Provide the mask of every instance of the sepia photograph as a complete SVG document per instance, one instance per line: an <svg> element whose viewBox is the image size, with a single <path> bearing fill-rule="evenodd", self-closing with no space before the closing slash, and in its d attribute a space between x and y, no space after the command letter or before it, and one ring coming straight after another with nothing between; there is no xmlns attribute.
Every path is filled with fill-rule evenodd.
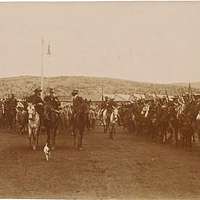
<svg viewBox="0 0 200 200"><path fill-rule="evenodd" d="M81 200L185 200L200 199L200 36L200 2L138 1L86 2L25 2L0 2L0 199L58 199Z"/></svg>

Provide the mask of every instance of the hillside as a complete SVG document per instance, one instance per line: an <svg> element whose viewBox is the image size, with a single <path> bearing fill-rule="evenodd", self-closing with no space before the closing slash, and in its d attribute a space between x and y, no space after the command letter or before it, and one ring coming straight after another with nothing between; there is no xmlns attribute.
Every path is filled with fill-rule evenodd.
<svg viewBox="0 0 200 200"><path fill-rule="evenodd" d="M105 94L113 94L117 93L118 94L149 93L165 94L165 91L167 91L169 95L175 95L183 91L187 91L188 84L182 85L163 84L143 83L131 81L117 79L105 78L89 77L81 76L60 76L58 77L49 77L44 79L45 85L45 90L49 87L55 88L55 90L58 96L64 96L68 99L70 99L71 91L75 88L79 89L81 94L83 96L93 100L97 100L101 99L102 87ZM40 77L30 76L17 76L19 77L1 78L0 81L0 91L1 97L5 96L9 93L13 93L20 98L31 94L35 88L40 86ZM199 89L193 89L195 93Z"/></svg>
<svg viewBox="0 0 200 200"><path fill-rule="evenodd" d="M192 82L191 84L192 88L200 89L200 82ZM188 87L188 83L185 83L181 82L179 83L173 83L173 85L180 87L180 86L183 87Z"/></svg>

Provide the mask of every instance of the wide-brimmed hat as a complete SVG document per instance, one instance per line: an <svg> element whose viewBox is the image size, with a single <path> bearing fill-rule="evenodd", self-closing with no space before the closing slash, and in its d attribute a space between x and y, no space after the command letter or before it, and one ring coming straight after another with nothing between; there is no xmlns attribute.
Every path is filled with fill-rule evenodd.
<svg viewBox="0 0 200 200"><path fill-rule="evenodd" d="M55 92L53 88L49 88L49 93L54 93Z"/></svg>
<svg viewBox="0 0 200 200"><path fill-rule="evenodd" d="M36 93L42 92L42 89L41 88L37 88L33 91Z"/></svg>
<svg viewBox="0 0 200 200"><path fill-rule="evenodd" d="M78 94L79 91L76 89L72 91L72 95L74 96L74 95Z"/></svg>

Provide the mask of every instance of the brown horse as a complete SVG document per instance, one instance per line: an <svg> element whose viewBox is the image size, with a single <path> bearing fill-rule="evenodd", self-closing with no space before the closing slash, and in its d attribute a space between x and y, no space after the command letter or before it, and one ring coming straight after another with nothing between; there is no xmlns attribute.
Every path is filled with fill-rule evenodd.
<svg viewBox="0 0 200 200"><path fill-rule="evenodd" d="M74 147L79 150L83 150L82 149L83 136L87 121L88 108L86 103L84 102L82 102L79 108L79 111L75 113L73 113L72 125L73 127L74 144Z"/></svg>
<svg viewBox="0 0 200 200"><path fill-rule="evenodd" d="M47 104L45 105L44 106L44 125L46 129L47 135L47 143L51 148L53 151L55 148L55 141L58 127L59 123L59 112L51 107L51 106Z"/></svg>

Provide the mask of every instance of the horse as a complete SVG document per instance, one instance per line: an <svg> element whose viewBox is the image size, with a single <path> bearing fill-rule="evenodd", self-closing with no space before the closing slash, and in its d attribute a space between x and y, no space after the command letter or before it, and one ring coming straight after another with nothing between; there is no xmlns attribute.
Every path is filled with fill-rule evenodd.
<svg viewBox="0 0 200 200"><path fill-rule="evenodd" d="M74 143L74 147L79 150L82 150L82 146L83 136L87 121L88 108L85 102L82 102L80 106L79 107L78 111L75 113L73 113L72 123L73 127L73 133Z"/></svg>
<svg viewBox="0 0 200 200"><path fill-rule="evenodd" d="M46 129L47 137L47 143L51 148L53 151L55 148L55 141L58 128L60 116L59 115L59 111L55 110L51 105L47 104L45 104L44 107L44 125Z"/></svg>
<svg viewBox="0 0 200 200"><path fill-rule="evenodd" d="M72 122L71 124L72 118L72 109L70 105L65 106L61 111L60 114L61 123L61 127L63 131L68 131L68 130L71 126Z"/></svg>
<svg viewBox="0 0 200 200"><path fill-rule="evenodd" d="M0 127L3 128L5 124L5 114L4 105L3 101L0 101Z"/></svg>
<svg viewBox="0 0 200 200"><path fill-rule="evenodd" d="M108 128L109 130L110 121L111 111L110 111L107 109L106 108L103 112L102 121L104 129L104 133L107 133Z"/></svg>
<svg viewBox="0 0 200 200"><path fill-rule="evenodd" d="M5 118L8 128L13 129L15 125L15 124L16 120L15 122L16 116L16 108L12 107L9 107L9 105L5 105Z"/></svg>
<svg viewBox="0 0 200 200"><path fill-rule="evenodd" d="M119 118L118 109L116 108L115 107L110 116L109 131L110 139L115 139L113 137L116 133L116 127L118 123Z"/></svg>
<svg viewBox="0 0 200 200"><path fill-rule="evenodd" d="M200 141L200 110L199 110L196 116L194 127L196 135L197 135L198 141Z"/></svg>
<svg viewBox="0 0 200 200"><path fill-rule="evenodd" d="M90 109L89 112L89 127L93 129L95 128L96 114L94 110Z"/></svg>
<svg viewBox="0 0 200 200"><path fill-rule="evenodd" d="M36 150L37 144L38 146L39 133L40 119L39 115L36 111L35 106L33 104L29 103L27 108L28 114L28 131L29 143L31 147L32 145L33 150ZM33 143L32 141L33 138Z"/></svg>
<svg viewBox="0 0 200 200"><path fill-rule="evenodd" d="M138 118L138 122L139 130L140 134L147 134L149 130L149 125L150 127L151 123L149 116L150 110L150 105L148 104L144 104L144 106L140 105L142 106L140 107L138 113L139 111L138 115L139 113Z"/></svg>
<svg viewBox="0 0 200 200"><path fill-rule="evenodd" d="M27 131L28 117L27 111L26 111L22 108L19 107L15 110L17 110L16 117L16 124L17 132L22 135Z"/></svg>

